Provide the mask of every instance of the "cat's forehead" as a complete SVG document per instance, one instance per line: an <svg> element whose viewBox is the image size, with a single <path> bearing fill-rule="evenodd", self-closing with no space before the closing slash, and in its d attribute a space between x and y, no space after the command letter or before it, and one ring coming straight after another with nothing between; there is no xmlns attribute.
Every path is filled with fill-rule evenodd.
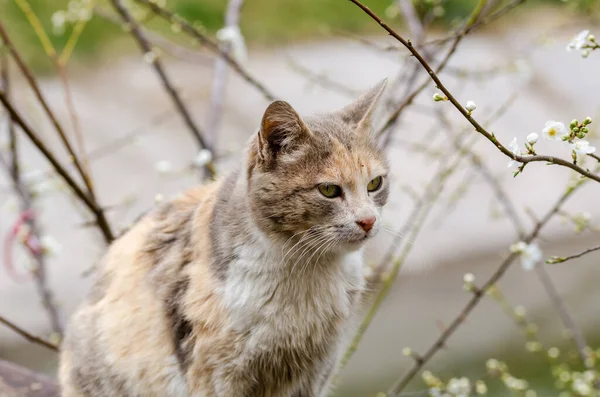
<svg viewBox="0 0 600 397"><path fill-rule="evenodd" d="M316 116L306 121L307 125L311 131L317 147L315 149L328 154L320 170L320 174L325 178L329 178L333 181L346 182L350 183L360 177L369 178L387 172L387 162L366 131L358 131L356 126L349 125L333 115Z"/></svg>

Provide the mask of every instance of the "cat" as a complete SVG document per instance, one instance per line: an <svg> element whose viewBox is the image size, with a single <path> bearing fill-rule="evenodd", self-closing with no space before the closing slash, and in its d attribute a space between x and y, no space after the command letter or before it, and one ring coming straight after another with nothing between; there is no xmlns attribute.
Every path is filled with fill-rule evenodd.
<svg viewBox="0 0 600 397"><path fill-rule="evenodd" d="M348 106L334 112L303 118L285 101L275 101L265 110L258 133L249 140L244 160L235 171L223 179L192 189L154 209L111 245L103 260L90 293L71 318L61 350L59 376L63 397L138 397L142 396L191 397L322 397L328 393L332 376L355 327L369 281L363 259L363 244L378 233L381 223L381 212L389 193L388 164L382 152L377 149L371 126L373 113L388 80L384 80Z"/></svg>

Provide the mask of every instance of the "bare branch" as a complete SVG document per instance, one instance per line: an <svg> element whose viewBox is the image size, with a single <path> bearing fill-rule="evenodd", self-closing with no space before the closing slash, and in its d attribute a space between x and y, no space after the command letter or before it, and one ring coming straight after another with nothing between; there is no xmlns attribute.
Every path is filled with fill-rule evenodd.
<svg viewBox="0 0 600 397"><path fill-rule="evenodd" d="M403 44L420 63L428 73L431 79L436 83L436 87L440 90L453 105L476 130L491 142L504 154L510 158L525 165L531 162L543 162L560 165L571 169L582 175L594 180L600 183L600 176L595 174L572 163L562 159L544 155L536 155L526 156L516 155L498 141L494 134L490 133L478 122L471 116L470 112L466 110L444 85L435 72L423 57L412 45L396 32L380 18L367 7L357 0L348 0L360 8L388 32L392 36Z"/></svg>
<svg viewBox="0 0 600 397"><path fill-rule="evenodd" d="M15 192L19 198L22 213L28 213L33 211L31 200L31 195L26 186L22 183L19 166L18 155L17 138L12 120L9 117L8 124L11 158L10 164L0 155L0 162L6 169L11 180L12 180ZM44 253L36 250L30 250L30 253L37 263L36 269L32 272L36 283L36 287L41 298L42 303L49 317L52 330L62 335L62 325L58 311L51 292L47 285L46 278L46 263ZM8 59L6 53L0 54L0 63L2 87L7 96L10 91L9 80ZM26 220L32 235L38 243L41 241L41 235L38 224L35 217L30 217Z"/></svg>
<svg viewBox="0 0 600 397"><path fill-rule="evenodd" d="M146 31L146 36L154 47L158 47L168 54L175 58L196 64L206 66L211 65L214 61L214 56L197 51L191 50L164 37L150 30ZM118 16L100 7L96 6L94 8L94 14L116 25L120 26L121 22Z"/></svg>
<svg viewBox="0 0 600 397"><path fill-rule="evenodd" d="M39 137L28 125L13 106L4 92L0 92L0 100L10 115L12 119L23 131L34 145L51 164L56 171L62 178L76 195L96 217L97 224L101 231L106 242L109 243L115 238L113 234L103 211L101 207L97 204L95 200L86 194L60 163Z"/></svg>
<svg viewBox="0 0 600 397"><path fill-rule="evenodd" d="M323 73L317 73L298 63L293 59L289 59L288 63L293 71L303 77L309 82L328 90L332 91L353 99L360 95L360 91L351 88L338 82L334 81L325 74Z"/></svg>
<svg viewBox="0 0 600 397"><path fill-rule="evenodd" d="M584 366L591 370L594 366L589 364L588 357L586 353L587 345L582 332L578 325L576 324L565 303L558 292L551 278L543 264L537 264L535 268L538 277L550 299L551 302L566 329L569 330L577 346L577 350Z"/></svg>
<svg viewBox="0 0 600 397"><path fill-rule="evenodd" d="M170 11L157 5L157 4L148 0L134 0L137 2L143 4L152 10L152 12L169 22L177 24L181 27L182 31L198 40L202 44L215 53L225 59L230 66L247 82L254 87L269 101L273 101L276 97L260 82L254 77L238 62L227 53L221 50L220 46L197 29L190 24L189 22Z"/></svg>
<svg viewBox="0 0 600 397"><path fill-rule="evenodd" d="M483 10L487 0L480 0L463 26L459 31L452 45L436 69L438 73L442 72L447 65L449 61L456 51L463 38L470 32L475 22L477 21ZM384 137L384 143L389 142L390 132L390 128L395 124L402 113L413 101L429 84L429 80L425 80L422 84L415 89L412 93L406 95L404 100L398 107L389 117L377 135L379 137Z"/></svg>
<svg viewBox="0 0 600 397"><path fill-rule="evenodd" d="M177 91L167 76L164 68L159 58L153 57L151 60L151 64L158 75L164 87L194 138L195 138L200 148L211 149L204 138L202 133L195 123ZM111 0L114 7L128 26L133 36L144 53L145 54L153 54L151 45L140 27L127 9L120 0ZM204 167L210 177L214 177L216 173L213 163L211 162Z"/></svg>
<svg viewBox="0 0 600 397"><path fill-rule="evenodd" d="M31 334L5 318L0 315L0 323L1 323L16 333L20 335L29 341L38 344L47 348L54 351L58 351L58 347L50 342L38 337Z"/></svg>
<svg viewBox="0 0 600 397"><path fill-rule="evenodd" d="M0 22L0 35L3 41L16 63L28 82L40 104L44 110L58 134L62 142L73 160L73 163L81 176L89 192L93 195L93 188L89 175L82 165L78 157L68 139L65 132L54 114L50 108L40 89L32 72L23 60L7 33L1 21Z"/></svg>
<svg viewBox="0 0 600 397"><path fill-rule="evenodd" d="M600 246L599 246L588 249L587 249L579 253L570 256L564 257L556 257L556 256L549 258L551 259L546 260L546 263L551 264L561 263L569 260L578 258L590 253L600 250Z"/></svg>
<svg viewBox="0 0 600 397"><path fill-rule="evenodd" d="M473 25L472 30L474 30L486 25L500 18L511 11L518 6L525 3L527 0L514 0L508 4L500 9L490 14ZM435 45L442 45L457 37L459 34L458 32L447 37L440 39L433 40L424 44L424 47Z"/></svg>
<svg viewBox="0 0 600 397"><path fill-rule="evenodd" d="M215 146L218 134L224 99L228 73L227 62L224 57L218 57L215 62L213 71L214 75L211 93L211 103L208 115L207 126L208 138L211 142L211 146ZM225 29L239 30L239 24L241 9L245 0L229 0L227 6L225 17ZM221 51L231 56L232 43L222 43L220 47Z"/></svg>
<svg viewBox="0 0 600 397"><path fill-rule="evenodd" d="M466 305L447 328L443 332L422 357L422 361L413 365L402 377L398 379L388 392L388 396L397 396L420 371L425 364L444 346L448 340L460 326L471 312L478 304L487 291L499 281L517 257L519 254L515 252L511 252L504 260L493 274L485 283L481 288L473 292L473 296ZM532 230L523 240L525 243L529 243L535 239L539 234L541 230L547 223L560 209L564 203L582 183L584 181L580 181L576 186L568 189L565 193L561 195L557 201L539 222L536 223Z"/></svg>

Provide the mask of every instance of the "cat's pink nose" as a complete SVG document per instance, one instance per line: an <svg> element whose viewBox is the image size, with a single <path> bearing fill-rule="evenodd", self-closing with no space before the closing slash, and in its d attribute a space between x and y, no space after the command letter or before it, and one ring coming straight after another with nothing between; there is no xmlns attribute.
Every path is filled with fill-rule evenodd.
<svg viewBox="0 0 600 397"><path fill-rule="evenodd" d="M372 229L376 219L375 217L367 217L369 218L364 218L360 220L356 221L356 222L365 232L369 232Z"/></svg>

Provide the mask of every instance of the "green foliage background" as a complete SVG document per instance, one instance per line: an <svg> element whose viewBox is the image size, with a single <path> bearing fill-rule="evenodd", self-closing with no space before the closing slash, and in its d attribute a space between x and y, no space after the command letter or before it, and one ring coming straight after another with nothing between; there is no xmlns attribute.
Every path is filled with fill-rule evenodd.
<svg viewBox="0 0 600 397"><path fill-rule="evenodd" d="M343 30L359 33L378 32L379 27L347 0L246 0L243 11L242 29L248 42L255 46L283 45L291 41L318 39L326 36L328 31ZM88 24L79 40L74 56L79 59L91 59L110 56L131 42L130 38L123 34L121 28L99 17L94 17ZM11 36L33 67L39 71L50 70L50 64L37 37L14 0L0 0L0 15ZM167 7L189 20L201 24L208 32L213 33L222 26L227 0L167 0ZM68 37L69 29L62 35L52 34L51 18L54 12L68 8L69 0L27 0L49 34L56 48L62 48ZM445 13L437 22L441 25L451 25L461 18L468 15L476 0L442 0ZM600 9L600 0L567 0L586 13ZM365 4L382 16L394 1L390 0L364 0ZM169 33L169 26L150 17L144 22ZM541 3L560 4L564 0L529 0L525 6L534 7ZM433 6L432 2L440 0L412 0L417 2L422 13ZM102 9L113 12L107 0L97 0L96 5ZM401 23L400 15L395 22Z"/></svg>

